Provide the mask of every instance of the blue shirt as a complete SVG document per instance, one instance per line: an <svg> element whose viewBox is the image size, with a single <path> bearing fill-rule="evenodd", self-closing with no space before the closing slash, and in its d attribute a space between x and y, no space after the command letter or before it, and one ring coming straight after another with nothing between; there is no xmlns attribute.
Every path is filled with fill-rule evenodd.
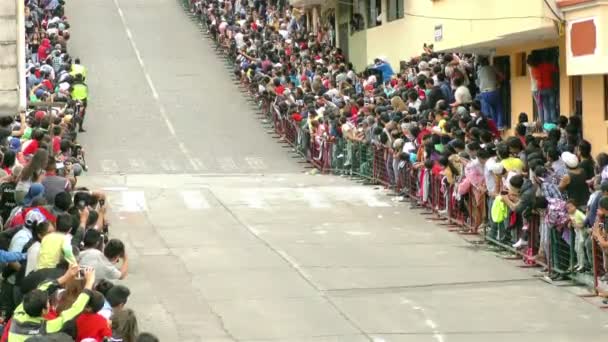
<svg viewBox="0 0 608 342"><path fill-rule="evenodd" d="M14 262L18 261L25 260L26 256L26 254L25 253L17 252L9 252L2 250L0 250L0 263L5 263Z"/></svg>
<svg viewBox="0 0 608 342"><path fill-rule="evenodd" d="M386 63L382 63L371 67L374 69L376 69L382 72L383 79L383 83L389 81L394 74L394 72L390 64Z"/></svg>

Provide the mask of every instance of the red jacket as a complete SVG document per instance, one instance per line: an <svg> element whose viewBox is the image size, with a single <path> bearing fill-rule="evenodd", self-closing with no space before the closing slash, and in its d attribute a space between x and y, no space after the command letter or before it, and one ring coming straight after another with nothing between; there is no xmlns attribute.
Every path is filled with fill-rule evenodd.
<svg viewBox="0 0 608 342"><path fill-rule="evenodd" d="M76 342L78 342L86 338L94 338L96 341L101 342L103 341L104 337L111 337L112 333L107 320L102 316L96 313L84 312L76 319L76 323L77 335Z"/></svg>

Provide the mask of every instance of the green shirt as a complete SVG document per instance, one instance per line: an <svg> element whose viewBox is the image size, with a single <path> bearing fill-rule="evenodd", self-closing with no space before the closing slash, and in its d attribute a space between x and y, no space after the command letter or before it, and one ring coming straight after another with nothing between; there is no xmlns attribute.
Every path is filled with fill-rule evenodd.
<svg viewBox="0 0 608 342"><path fill-rule="evenodd" d="M64 326L66 322L70 321L77 317L84 309L88 302L90 297L90 293L87 289L80 293L76 300L69 309L65 310L56 318L48 321L41 317L32 317L26 313L22 303L15 309L10 328L8 339L9 342L24 342L32 336L40 336L60 332ZM57 286L57 281L49 281L43 283L38 286L37 290L47 291L51 285Z"/></svg>

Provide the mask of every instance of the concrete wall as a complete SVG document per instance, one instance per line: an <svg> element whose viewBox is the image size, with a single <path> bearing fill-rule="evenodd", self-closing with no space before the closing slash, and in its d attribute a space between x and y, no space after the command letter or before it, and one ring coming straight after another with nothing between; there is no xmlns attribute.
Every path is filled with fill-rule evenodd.
<svg viewBox="0 0 608 342"><path fill-rule="evenodd" d="M18 33L17 26L17 9L15 0L5 0L0 2L0 42L4 42L0 46L0 116L13 115L17 113L19 104L18 78L17 59L17 37Z"/></svg>

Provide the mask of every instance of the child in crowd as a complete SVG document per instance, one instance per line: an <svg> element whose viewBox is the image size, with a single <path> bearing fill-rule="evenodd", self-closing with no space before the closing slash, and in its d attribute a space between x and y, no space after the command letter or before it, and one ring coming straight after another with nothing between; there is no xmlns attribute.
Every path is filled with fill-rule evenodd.
<svg viewBox="0 0 608 342"><path fill-rule="evenodd" d="M108 322L103 316L97 313L104 307L104 297L99 291L93 291L88 303L83 312L76 320L77 336L76 342L80 342L86 339L97 342L104 342L104 338L109 338L113 335Z"/></svg>
<svg viewBox="0 0 608 342"><path fill-rule="evenodd" d="M576 204L574 200L569 200L566 205L567 210L570 218L570 225L573 230L575 234L575 250L577 259L577 263L573 270L579 272L584 269L585 261L585 253L584 249L585 237L584 223L585 219L585 214L577 208Z"/></svg>

